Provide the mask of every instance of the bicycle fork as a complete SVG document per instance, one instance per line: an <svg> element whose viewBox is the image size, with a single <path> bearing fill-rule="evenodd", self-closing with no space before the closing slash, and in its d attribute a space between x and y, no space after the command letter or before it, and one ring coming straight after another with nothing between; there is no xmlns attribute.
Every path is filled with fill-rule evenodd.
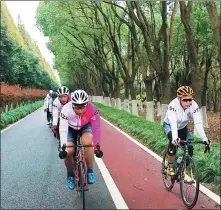
<svg viewBox="0 0 221 210"><path fill-rule="evenodd" d="M86 168L87 170L87 167L85 161L83 159L81 151L79 153L79 158L80 159L76 160L75 167L75 181L76 191L80 191L79 180L80 182L79 173L79 168L81 162L83 167L84 183L84 191L88 191L87 173Z"/></svg>

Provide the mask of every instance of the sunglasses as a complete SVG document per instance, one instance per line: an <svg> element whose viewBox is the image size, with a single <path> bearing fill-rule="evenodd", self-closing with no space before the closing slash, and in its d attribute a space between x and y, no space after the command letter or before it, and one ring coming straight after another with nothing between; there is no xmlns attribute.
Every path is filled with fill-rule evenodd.
<svg viewBox="0 0 221 210"><path fill-rule="evenodd" d="M85 106L81 106L79 107L72 107L76 110L79 110L84 109L87 107Z"/></svg>
<svg viewBox="0 0 221 210"><path fill-rule="evenodd" d="M182 99L183 102L192 102L193 99Z"/></svg>
<svg viewBox="0 0 221 210"><path fill-rule="evenodd" d="M72 105L72 106L75 110L79 110L84 109L87 107L87 104L85 104L80 106L78 105Z"/></svg>

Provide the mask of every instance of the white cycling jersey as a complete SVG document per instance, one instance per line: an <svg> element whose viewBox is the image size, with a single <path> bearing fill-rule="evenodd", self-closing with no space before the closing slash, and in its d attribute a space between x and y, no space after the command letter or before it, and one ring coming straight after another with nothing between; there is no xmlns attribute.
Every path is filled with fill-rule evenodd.
<svg viewBox="0 0 221 210"><path fill-rule="evenodd" d="M201 113L199 109L198 105L193 99L192 104L189 108L188 108L184 110L182 107L178 98L173 99L168 106L168 110L167 111L164 120L165 123L170 124L171 128L172 135L172 139L174 140L178 138L178 131L188 125L189 120L193 120L196 130L200 137L203 141L207 141L208 140L204 131L202 122Z"/></svg>
<svg viewBox="0 0 221 210"><path fill-rule="evenodd" d="M61 109L62 109L64 105L60 102L59 97L57 97L53 102L53 113L52 111L53 117L53 126L57 126L57 123L60 116ZM70 100L70 96L68 96L67 102L71 101Z"/></svg>
<svg viewBox="0 0 221 210"><path fill-rule="evenodd" d="M44 108L49 110L49 112L52 112L52 101L53 103L52 97L48 94L47 94L44 100Z"/></svg>
<svg viewBox="0 0 221 210"><path fill-rule="evenodd" d="M60 115L61 110L64 105L62 104L61 103L59 99L58 98L58 97L54 100L53 105L53 126L57 126L58 119Z"/></svg>

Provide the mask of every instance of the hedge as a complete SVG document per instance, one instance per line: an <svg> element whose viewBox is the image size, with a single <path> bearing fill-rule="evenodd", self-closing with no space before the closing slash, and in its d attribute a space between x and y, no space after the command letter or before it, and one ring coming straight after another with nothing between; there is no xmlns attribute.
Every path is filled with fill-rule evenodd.
<svg viewBox="0 0 221 210"><path fill-rule="evenodd" d="M13 123L24 117L29 114L36 110L43 105L43 101L42 100L29 104L25 105L9 111L7 112L1 113L1 121L0 128L3 129L8 125Z"/></svg>

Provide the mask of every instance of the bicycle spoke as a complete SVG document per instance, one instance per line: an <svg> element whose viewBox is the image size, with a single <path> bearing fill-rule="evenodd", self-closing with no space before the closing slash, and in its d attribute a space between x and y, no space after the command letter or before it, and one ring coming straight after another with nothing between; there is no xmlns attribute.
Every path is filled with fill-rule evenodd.
<svg viewBox="0 0 221 210"><path fill-rule="evenodd" d="M196 203L198 198L199 188L198 172L195 164L192 159L188 159L189 163L188 165L184 165L182 171L182 179L180 183L181 196L182 196L183 201L187 208L192 208L194 207Z"/></svg>

